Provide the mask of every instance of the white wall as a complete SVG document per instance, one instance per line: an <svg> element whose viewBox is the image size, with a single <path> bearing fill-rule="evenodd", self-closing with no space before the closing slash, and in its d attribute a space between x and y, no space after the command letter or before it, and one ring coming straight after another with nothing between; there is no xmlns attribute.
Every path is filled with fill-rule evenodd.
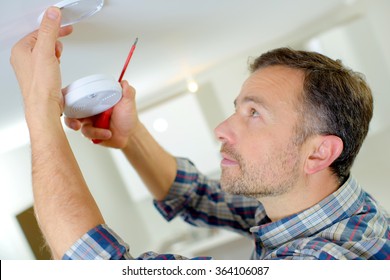
<svg viewBox="0 0 390 280"><path fill-rule="evenodd" d="M4 153L0 155L0 187L1 191L0 202L0 216L2 228L0 232L0 259L33 259L33 253L31 251L20 227L16 219L16 215L32 206L31 178L29 174L31 174L29 147L25 146L8 153Z"/></svg>
<svg viewBox="0 0 390 280"><path fill-rule="evenodd" d="M390 173L389 175L390 167L389 161L390 155L390 129L386 129L376 134L368 136L357 158L352 171L354 175L362 185L365 190L376 198L390 214L390 190L389 185Z"/></svg>

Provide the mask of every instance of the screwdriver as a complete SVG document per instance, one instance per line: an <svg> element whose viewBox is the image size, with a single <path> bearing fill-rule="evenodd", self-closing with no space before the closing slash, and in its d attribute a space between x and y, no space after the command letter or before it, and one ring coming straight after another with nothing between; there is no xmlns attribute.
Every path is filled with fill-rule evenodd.
<svg viewBox="0 0 390 280"><path fill-rule="evenodd" d="M111 107L111 108L97 115L93 118L93 123L94 127L100 128L109 129L111 114L112 116L113 108L115 107ZM118 80L119 84L121 82L134 51L138 41L137 37L130 50L125 63L123 67L122 71ZM102 140L96 139L92 139L93 144L98 144L102 142Z"/></svg>

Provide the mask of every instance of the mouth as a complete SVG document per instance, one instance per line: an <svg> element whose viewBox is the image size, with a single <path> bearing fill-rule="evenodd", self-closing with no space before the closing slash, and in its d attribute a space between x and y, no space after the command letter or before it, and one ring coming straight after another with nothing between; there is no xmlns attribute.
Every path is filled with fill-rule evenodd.
<svg viewBox="0 0 390 280"><path fill-rule="evenodd" d="M222 152L221 153L222 158L221 162L221 166L233 166L238 165L237 159L236 161L233 157L232 157L226 153Z"/></svg>

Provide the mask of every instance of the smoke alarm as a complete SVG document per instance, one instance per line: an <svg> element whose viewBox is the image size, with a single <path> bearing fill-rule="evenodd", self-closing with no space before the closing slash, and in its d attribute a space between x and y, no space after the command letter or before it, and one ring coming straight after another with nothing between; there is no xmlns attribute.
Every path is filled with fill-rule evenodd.
<svg viewBox="0 0 390 280"><path fill-rule="evenodd" d="M122 97L122 89L119 82L110 76L101 74L96 74L77 80L66 87L62 91L65 101L64 115L70 118L84 118L99 114L113 107Z"/></svg>

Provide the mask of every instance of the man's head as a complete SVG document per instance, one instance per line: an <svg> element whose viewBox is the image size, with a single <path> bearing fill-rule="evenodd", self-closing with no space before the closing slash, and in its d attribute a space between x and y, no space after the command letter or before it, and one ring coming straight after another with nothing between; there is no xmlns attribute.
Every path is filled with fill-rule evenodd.
<svg viewBox="0 0 390 280"><path fill-rule="evenodd" d="M236 112L216 129L216 133L222 144L222 153L225 159L226 167L222 162L222 184L237 179L234 193L242 192L236 188L248 187L248 183L253 185L251 190L243 191L250 195L259 191L258 182L267 188L270 196L285 192L298 181L300 167L303 167L302 146L308 139L316 135L329 136L330 142L335 140L334 153L328 160L329 167L340 183L345 180L367 133L373 110L373 103L370 89L361 75L346 68L339 62L317 53L280 48L266 53L255 59L250 66L252 74L244 84L239 97L235 100ZM238 163L240 171L234 171L229 164ZM244 169L251 170L247 173Z"/></svg>
<svg viewBox="0 0 390 280"><path fill-rule="evenodd" d="M254 60L250 67L252 73L260 69L268 66L281 65L303 71L304 75L303 93L300 102L300 109L302 125L297 126L300 144L310 136L315 134L330 135L335 135L341 138L344 145L343 151L330 167L342 182L348 176L353 163L368 132L369 124L373 114L373 101L371 90L362 75L349 69L342 65L341 61L335 61L323 55L313 52L297 51L286 48L280 48L266 53Z"/></svg>

